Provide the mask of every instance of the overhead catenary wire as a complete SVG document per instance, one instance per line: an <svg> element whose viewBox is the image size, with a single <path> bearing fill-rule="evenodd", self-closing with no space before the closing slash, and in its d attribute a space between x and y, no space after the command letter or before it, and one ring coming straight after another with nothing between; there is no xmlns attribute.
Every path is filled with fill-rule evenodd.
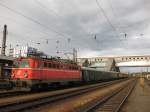
<svg viewBox="0 0 150 112"><path fill-rule="evenodd" d="M55 13L57 12L52 9L48 7L47 7L38 0L34 0L40 7L46 10L49 10L45 12L49 13L52 12L55 16L60 17L61 17L63 16L57 13Z"/></svg>
<svg viewBox="0 0 150 112"><path fill-rule="evenodd" d="M55 30L55 29L45 25L36 20L35 20L32 18L23 14L20 12L13 9L2 3L0 3L0 7L1 6L8 9L9 10L25 18L30 21L32 21L32 22L41 26L59 35L66 38L67 36L62 33Z"/></svg>
<svg viewBox="0 0 150 112"><path fill-rule="evenodd" d="M100 10L102 12L108 23L115 32L119 38L119 35L116 28L114 26L109 19L106 14L100 3L99 4L98 0L96 0L96 3Z"/></svg>
<svg viewBox="0 0 150 112"><path fill-rule="evenodd" d="M41 36L37 37L40 39L38 40L30 40L34 37L26 34L25 33L23 37L21 34L22 33L18 33L10 32L10 36L13 36L17 35L17 37L21 37L22 39L27 40L26 37L31 38L28 42L29 43L39 43L39 40L42 45L44 43L49 44L49 41L53 41L53 42L57 40L55 38L47 39L42 39L47 36ZM19 36L20 35L22 36ZM57 39L58 39L58 38L57 37ZM60 40L60 39L59 38L59 40ZM43 41L40 41L41 40ZM67 41L67 40L66 39L66 41Z"/></svg>
<svg viewBox="0 0 150 112"><path fill-rule="evenodd" d="M112 1L110 0L107 1L109 2L112 13L115 18L117 17L117 15L112 4ZM127 33L123 31L123 33L126 41L127 37L126 39L127 36ZM119 20L117 21L120 26L121 26L121 22L118 18L114 20Z"/></svg>
<svg viewBox="0 0 150 112"><path fill-rule="evenodd" d="M59 39L61 42L61 39L64 39L62 38L57 37L57 39L53 38L48 38L48 35L42 36L36 36L26 35L31 33L24 33L24 35L20 35L22 34L18 32L14 32L10 31L9 34L11 36L15 36L16 38L16 34L18 38L19 36L19 40L21 37L21 39L26 40L28 45L30 43L34 44L32 43L40 45L38 44L39 42L40 44L41 45L45 43L48 44L52 43L50 41L54 42L55 41ZM10 18L5 18L6 19L13 20L13 23L18 24L19 24L19 23ZM66 42L68 42L68 39L70 44L71 38L66 38ZM33 40L33 37L38 37L38 41L37 39L35 40ZM31 39L29 40L28 41L27 40L27 37ZM23 25L25 27L29 29L29 28L32 29L29 27L27 27ZM2 15L0 19L2 19L3 17ZM41 40L43 41L40 41Z"/></svg>
<svg viewBox="0 0 150 112"><path fill-rule="evenodd" d="M58 13L54 10L41 3L40 0L34 0L40 7L46 10L49 10L45 12L49 14L51 14L51 12L56 16L60 18L61 17L62 18L64 16ZM71 39L70 37L69 37L68 36L67 41L69 40L70 43ZM46 39L46 44L49 40L51 39Z"/></svg>
<svg viewBox="0 0 150 112"><path fill-rule="evenodd" d="M33 32L34 31L36 31L34 29L28 26L23 24L24 23L20 23L12 18L8 18L7 16L7 18L3 16L0 16L0 20L4 20L3 19L5 20L8 19L9 21L13 21L11 23L18 25L24 26L21 28L24 28L29 30ZM44 34L47 33L47 32L40 29L40 33ZM32 32L27 32L30 34ZM39 32L38 31L38 33L39 33Z"/></svg>
<svg viewBox="0 0 150 112"><path fill-rule="evenodd" d="M127 29L134 26L134 25L138 25L138 27L140 23L141 24L142 22L142 24L149 21L149 18L145 19L141 21L139 21L135 23L124 26L122 26L120 19L116 18L117 21L118 19L119 29ZM114 16L114 17L118 17L117 13L116 12L114 6L113 8L112 0L108 0L108 2L109 2L112 13ZM128 34L127 32L123 31L122 31L124 35L125 40L127 40Z"/></svg>
<svg viewBox="0 0 150 112"><path fill-rule="evenodd" d="M3 6L1 2L0 5L14 12L15 13L16 13L21 16L22 16L27 19L33 22L40 25L41 26L46 28L47 30L47 25L46 27L43 23L42 25L39 21L34 20L34 19L27 16L13 9L12 9L5 5L3 3ZM43 40L46 42L46 39ZM63 37L67 37L65 36L63 35ZM48 40L50 40L49 38ZM36 22L37 22L38 23L36 23ZM49 28L48 27L48 29L49 29ZM55 31L55 33L56 33L56 32ZM59 31L59 33L60 33L60 32ZM69 39L69 38L68 37L68 39Z"/></svg>
<svg viewBox="0 0 150 112"><path fill-rule="evenodd" d="M32 30L33 33L34 30L30 27L26 25L19 23L13 19L11 18L5 18L6 17L0 16L0 22L3 18L6 19L7 19L11 21L13 22L11 23L18 25L18 24L23 26L23 28L30 30L29 32L27 31L28 32L23 34L25 35L26 34L30 34ZM53 38L49 38L49 35L47 34L45 35L41 36L37 35L39 36L29 36L29 35L25 37L31 37L29 38L38 37L40 39L44 40L45 42L45 39L47 44L47 41L53 40L57 40ZM40 30L40 33L44 34L47 32ZM24 39L22 35L18 37L21 38L22 38L25 40L27 40L27 38L25 38ZM61 39L60 40L64 38L57 37L57 39ZM0 33L4 33L2 32L0 32ZM68 39L69 38L65 39L68 40ZM13 31L13 33L14 33L14 32ZM17 31L17 33L18 33L18 32Z"/></svg>
<svg viewBox="0 0 150 112"><path fill-rule="evenodd" d="M63 16L57 13L56 12L56 11L47 7L43 4L39 1L41 0L34 0L38 5L44 9L48 10L46 9L50 10L49 13L50 11L54 13L52 14L54 14L58 17L62 17ZM66 39L68 40L68 44L69 42L70 44L71 38ZM97 39L97 41L98 41L98 40Z"/></svg>
<svg viewBox="0 0 150 112"><path fill-rule="evenodd" d="M115 20L119 20L117 21L119 25L121 25L121 21L117 18L115 18L119 16L117 15L112 4L112 1L110 0L108 0L108 2L110 6L111 11L115 19Z"/></svg>

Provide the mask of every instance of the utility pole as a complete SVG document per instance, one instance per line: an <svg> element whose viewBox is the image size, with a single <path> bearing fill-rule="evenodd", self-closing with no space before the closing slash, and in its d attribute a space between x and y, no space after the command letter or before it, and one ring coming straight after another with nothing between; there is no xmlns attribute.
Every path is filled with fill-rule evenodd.
<svg viewBox="0 0 150 112"><path fill-rule="evenodd" d="M73 60L76 64L77 62L77 51L74 47L73 49Z"/></svg>
<svg viewBox="0 0 150 112"><path fill-rule="evenodd" d="M13 57L14 47L13 49L11 43L10 45L9 48L10 46L9 52L9 56L12 57Z"/></svg>
<svg viewBox="0 0 150 112"><path fill-rule="evenodd" d="M7 31L7 25L5 23L4 27L3 34L2 46L1 51L1 55L4 56L5 56L6 43L6 39Z"/></svg>

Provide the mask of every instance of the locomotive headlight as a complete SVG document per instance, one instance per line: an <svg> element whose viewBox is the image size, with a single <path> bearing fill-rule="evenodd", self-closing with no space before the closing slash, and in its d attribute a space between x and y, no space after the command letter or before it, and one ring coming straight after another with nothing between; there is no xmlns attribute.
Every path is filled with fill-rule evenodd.
<svg viewBox="0 0 150 112"><path fill-rule="evenodd" d="M28 76L27 70L24 74L24 77L27 78Z"/></svg>

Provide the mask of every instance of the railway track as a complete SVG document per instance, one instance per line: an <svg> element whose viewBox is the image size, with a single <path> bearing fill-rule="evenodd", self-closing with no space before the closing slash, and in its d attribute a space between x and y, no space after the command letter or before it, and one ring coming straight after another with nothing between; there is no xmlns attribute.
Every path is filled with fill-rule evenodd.
<svg viewBox="0 0 150 112"><path fill-rule="evenodd" d="M133 89L135 87L136 81L133 81L135 82L131 82L126 88L123 87L107 96L106 96L102 99L97 99L96 101L89 103L91 104L86 105L83 107L77 110L77 112L119 112L119 111L126 100Z"/></svg>
<svg viewBox="0 0 150 112"><path fill-rule="evenodd" d="M35 92L29 91L25 91L21 90L23 91L19 90L6 90L8 91L5 90L4 92L0 92L0 98L12 97L17 96L26 95L30 94L37 93L37 91L33 91ZM56 88L54 88L49 91L58 90L57 88ZM68 89L64 87L65 88L59 88L59 90L62 89ZM45 91L38 91L39 92L47 92ZM83 86L84 86L84 85L83 84Z"/></svg>
<svg viewBox="0 0 150 112"><path fill-rule="evenodd" d="M145 79L146 84L150 87L150 80Z"/></svg>
<svg viewBox="0 0 150 112"><path fill-rule="evenodd" d="M18 96L31 94L31 92L22 91L16 90L18 91L9 91L5 92L7 91L4 92L0 92L0 100L2 98L13 97Z"/></svg>
<svg viewBox="0 0 150 112"><path fill-rule="evenodd" d="M12 102L10 97L10 101L0 102L0 112L16 111L23 110L33 107L44 104L54 102L65 99L66 98L68 98L80 95L88 92L93 91L100 88L103 88L110 85L118 83L122 81L125 81L123 80L117 80L119 81L104 82L106 83L97 84L94 86L90 86L85 88L73 90L74 91L63 92L56 94L49 94L36 97L33 98L30 94L30 98L25 98L25 97L22 99L18 98L18 100L12 100ZM38 93L41 94L43 93Z"/></svg>

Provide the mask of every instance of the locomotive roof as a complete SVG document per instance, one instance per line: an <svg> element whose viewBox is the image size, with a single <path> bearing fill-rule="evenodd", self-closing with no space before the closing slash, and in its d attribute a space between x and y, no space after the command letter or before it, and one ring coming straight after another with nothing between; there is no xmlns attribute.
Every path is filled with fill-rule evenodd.
<svg viewBox="0 0 150 112"><path fill-rule="evenodd" d="M114 73L120 73L120 72L108 71L103 71L95 68L85 67L81 67L82 71L83 70L96 71L102 72L106 72L111 73L109 72Z"/></svg>
<svg viewBox="0 0 150 112"><path fill-rule="evenodd" d="M68 64L73 64L77 65L77 63L76 63L71 60L64 59L51 57L52 58L48 58L34 57L21 57L16 59L21 59L19 58L24 59L30 59L28 58L33 59L45 60L43 61L47 60L56 62L60 62Z"/></svg>

